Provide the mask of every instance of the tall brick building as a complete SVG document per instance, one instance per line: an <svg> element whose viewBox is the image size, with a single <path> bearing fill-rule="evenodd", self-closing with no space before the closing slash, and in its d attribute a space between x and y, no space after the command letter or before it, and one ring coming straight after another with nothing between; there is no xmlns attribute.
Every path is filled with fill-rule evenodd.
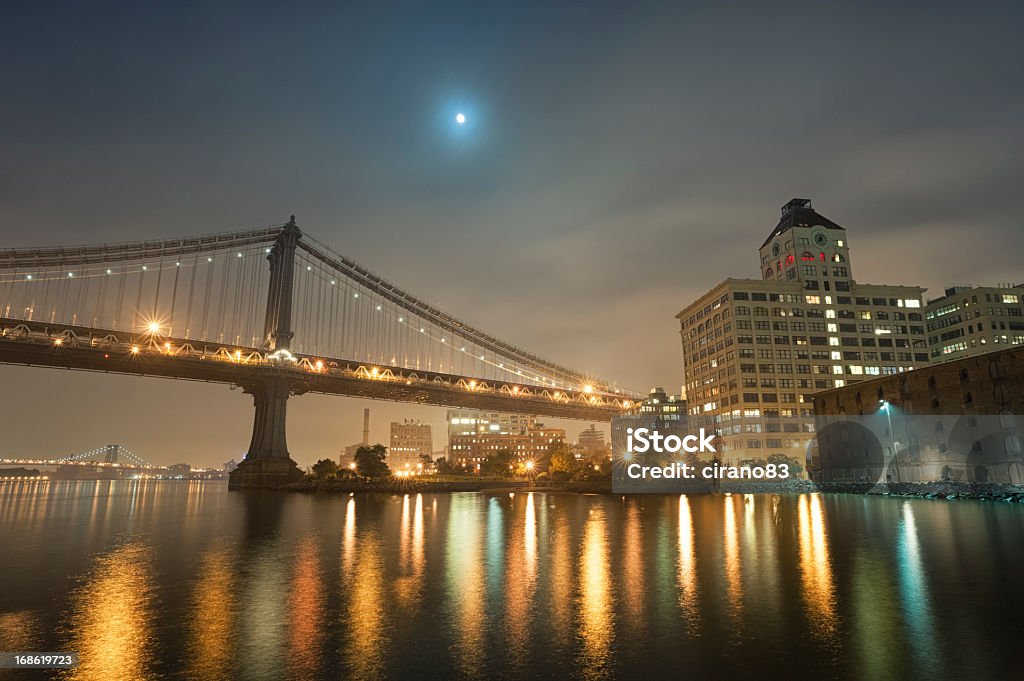
<svg viewBox="0 0 1024 681"><path fill-rule="evenodd" d="M781 218L758 250L761 279L726 279L675 315L680 323L684 371L684 393L691 430L702 427L720 434L723 460L734 463L744 459L765 459L774 453L803 460L815 428L813 401L816 392L854 384L878 376L899 374L929 364L922 300L923 289L916 286L865 284L855 280L847 230L814 210L809 199L794 199L783 205Z"/></svg>

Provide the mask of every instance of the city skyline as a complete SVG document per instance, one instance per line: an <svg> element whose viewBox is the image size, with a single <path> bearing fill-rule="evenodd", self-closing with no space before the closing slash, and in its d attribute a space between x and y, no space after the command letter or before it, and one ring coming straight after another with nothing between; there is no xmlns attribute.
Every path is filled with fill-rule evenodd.
<svg viewBox="0 0 1024 681"><path fill-rule="evenodd" d="M421 31L370 10L360 19L373 28L373 45L335 33L350 17L331 14L299 44L288 44L289 25L269 10L239 18L224 10L199 11L164 25L130 9L111 17L70 8L5 8L2 30L16 66L0 79L19 104L0 115L13 134L3 162L0 231L4 247L116 241L279 223L295 212L299 223L334 248L502 338L644 392L657 385L675 394L684 380L675 313L726 276L759 276L744 244L761 241L774 223L779 205L792 196L809 196L850 233L859 254L857 280L925 286L928 300L953 283L1019 282L1021 162L1012 152L1021 136L1020 93L1006 87L1003 70L1020 55L1008 39L1014 9L937 7L924 19L909 8L805 9L835 27L828 37L804 34L799 50L779 56L776 31L790 31L800 13L756 10L736 24L724 9L640 8L627 15L603 6L581 16L567 9L453 13L450 24ZM10 428L9 454L64 453L118 440L159 463L218 464L243 454L251 429L251 399L217 386L3 367L0 371L10 423L29 423L41 404L51 405L50 428ZM304 466L359 439L363 406L376 411L371 440L386 442L389 421L417 417L441 432L444 410L306 395L293 402L289 436L291 455ZM531 58L510 61L507 48L518 39L536 45ZM85 25L95 38L85 43L53 38ZM454 129L454 110L465 110L468 125ZM191 427L153 417L172 411ZM547 421L572 433L588 425ZM912 85L887 73L915 73ZM712 38L728 30L729 46Z"/></svg>

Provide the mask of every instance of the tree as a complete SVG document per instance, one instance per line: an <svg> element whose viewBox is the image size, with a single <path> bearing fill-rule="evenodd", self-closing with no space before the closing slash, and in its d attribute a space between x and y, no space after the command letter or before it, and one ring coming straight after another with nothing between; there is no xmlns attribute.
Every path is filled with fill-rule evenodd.
<svg viewBox="0 0 1024 681"><path fill-rule="evenodd" d="M573 472L577 468L577 463L574 456L569 450L568 446L563 442L555 442L549 446L548 450L550 459L549 470L552 473L560 472L569 473Z"/></svg>
<svg viewBox="0 0 1024 681"><path fill-rule="evenodd" d="M426 453L422 453L418 457L424 471L430 470L433 466L433 461L431 455Z"/></svg>
<svg viewBox="0 0 1024 681"><path fill-rule="evenodd" d="M386 449L382 444L377 444L372 446L362 446L358 448L353 458L356 465L356 470L360 476L368 478L376 478L387 477L391 475L390 467L385 463Z"/></svg>
<svg viewBox="0 0 1024 681"><path fill-rule="evenodd" d="M315 478L321 480L327 480L336 478L338 473L338 465L333 459L321 459L312 466L312 473Z"/></svg>
<svg viewBox="0 0 1024 681"><path fill-rule="evenodd" d="M482 475L502 477L508 477L512 472L512 466L514 458L512 452L505 450L499 450L485 459L481 464L480 473Z"/></svg>
<svg viewBox="0 0 1024 681"><path fill-rule="evenodd" d="M798 459L785 456L784 454L775 453L767 456L767 463L777 465L786 463L789 467L790 478L795 478L802 477L804 467Z"/></svg>

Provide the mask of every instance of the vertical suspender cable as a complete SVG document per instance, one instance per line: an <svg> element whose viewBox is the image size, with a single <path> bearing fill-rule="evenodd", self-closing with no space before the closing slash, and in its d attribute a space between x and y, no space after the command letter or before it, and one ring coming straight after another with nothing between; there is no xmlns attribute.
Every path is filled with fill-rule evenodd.
<svg viewBox="0 0 1024 681"><path fill-rule="evenodd" d="M195 254L191 273L190 274L189 295L186 307L185 328L185 332L184 337L188 339L192 339L191 330L191 321L196 279L199 259L199 252L198 248Z"/></svg>
<svg viewBox="0 0 1024 681"><path fill-rule="evenodd" d="M175 321L174 317L176 310L176 305L180 272L180 260L176 260L175 265L174 276L172 286L171 300L168 321L168 336L174 336L173 332L175 327L174 323ZM180 252L175 256L180 259Z"/></svg>

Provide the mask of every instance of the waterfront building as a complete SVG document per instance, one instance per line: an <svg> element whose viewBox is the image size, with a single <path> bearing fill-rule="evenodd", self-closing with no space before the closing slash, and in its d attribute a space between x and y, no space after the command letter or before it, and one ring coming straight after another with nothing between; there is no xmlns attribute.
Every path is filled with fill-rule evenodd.
<svg viewBox="0 0 1024 681"><path fill-rule="evenodd" d="M1021 444L1024 428L1024 346L937 364L900 375L889 376L816 394L814 400L818 433L809 468L812 480L823 482L881 481L886 482L935 482L940 481L1024 483L1024 456Z"/></svg>
<svg viewBox="0 0 1024 681"><path fill-rule="evenodd" d="M167 468L169 476L174 477L183 477L187 478L191 472L191 465L186 463L180 463L168 466Z"/></svg>
<svg viewBox="0 0 1024 681"><path fill-rule="evenodd" d="M946 362L1004 349L1010 345L1024 345L1024 285L1007 284L992 287L954 286L946 288L943 296L928 301L925 310L930 355L933 362Z"/></svg>
<svg viewBox="0 0 1024 681"><path fill-rule="evenodd" d="M390 425L390 441L388 463L393 471L404 470L415 470L421 462L420 455L431 456L433 451L432 429L430 425L414 420L405 419L401 422L393 421Z"/></svg>
<svg viewBox="0 0 1024 681"><path fill-rule="evenodd" d="M847 230L815 211L809 199L794 199L783 205L781 218L758 250L761 279L727 278L678 313L683 352L684 386L690 429L705 428L720 434L720 458L728 463L780 455L802 462L814 431L813 396L817 392L929 365L922 300L923 288L915 286L865 284L855 280Z"/></svg>
<svg viewBox="0 0 1024 681"><path fill-rule="evenodd" d="M475 429L451 436L449 442L449 460L454 466L477 470L487 457L502 451L509 451L518 463L532 462L540 470L547 466L550 447L554 444L565 441L566 435L564 429L546 427L542 424L534 421L523 430L514 432L503 432L497 429L491 430L489 422L485 429Z"/></svg>

